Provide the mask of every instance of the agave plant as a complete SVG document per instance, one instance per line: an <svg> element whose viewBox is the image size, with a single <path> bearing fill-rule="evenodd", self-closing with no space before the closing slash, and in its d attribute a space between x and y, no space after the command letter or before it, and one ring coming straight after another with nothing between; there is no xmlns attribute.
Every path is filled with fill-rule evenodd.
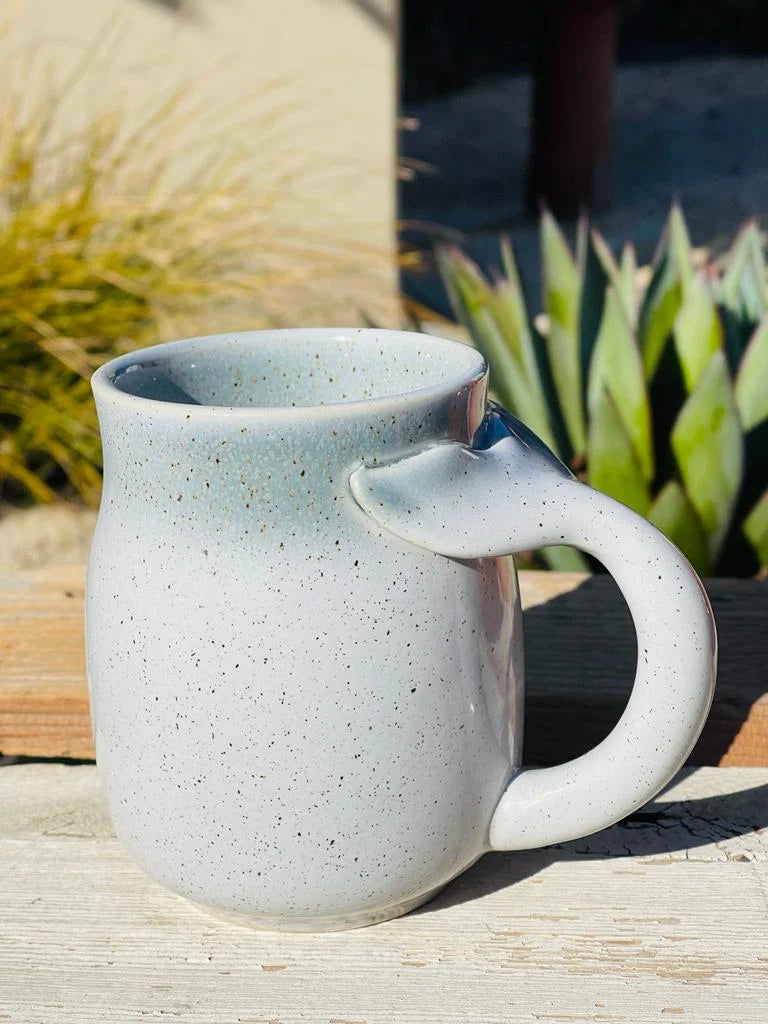
<svg viewBox="0 0 768 1024"><path fill-rule="evenodd" d="M511 244L502 242L502 271L489 279L457 248L440 249L437 260L455 311L490 364L492 385L501 401L540 435L575 473L648 518L683 550L700 574L751 575L768 566L768 288L761 236L755 223L745 225L725 259L710 264L696 259L680 207L673 205L648 277L637 270L634 248L626 243L617 260L599 232L580 224L575 255L553 217L544 211L541 222L543 310L535 319L529 316ZM572 549L550 548L540 553L547 564L558 569L587 569L585 557Z"/></svg>

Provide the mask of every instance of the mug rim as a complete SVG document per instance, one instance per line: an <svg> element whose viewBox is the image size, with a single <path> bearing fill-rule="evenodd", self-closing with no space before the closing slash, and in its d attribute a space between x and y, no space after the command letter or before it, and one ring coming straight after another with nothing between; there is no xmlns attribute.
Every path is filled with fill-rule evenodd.
<svg viewBox="0 0 768 1024"><path fill-rule="evenodd" d="M477 385L487 377L488 365L483 355L469 344L423 332L371 327L313 327L309 328L283 328L222 332L185 338L137 349L109 360L94 372L90 381L94 397L108 399L113 405L171 415L221 417L241 416L251 419L272 419L283 416L295 420L353 413L374 413L378 410L407 407L420 402L434 400ZM389 394L308 405L222 405L176 402L134 394L117 387L117 375L152 358L174 356L201 343L225 339L274 340L282 339L289 343L292 338L309 338L318 343L349 341L351 335L379 336L381 340L411 338L426 342L437 350L459 350L468 363L464 371L433 383Z"/></svg>

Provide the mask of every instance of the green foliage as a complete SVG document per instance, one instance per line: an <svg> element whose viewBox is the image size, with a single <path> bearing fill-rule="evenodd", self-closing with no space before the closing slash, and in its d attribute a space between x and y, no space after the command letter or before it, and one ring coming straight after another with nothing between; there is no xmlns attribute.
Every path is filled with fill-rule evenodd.
<svg viewBox="0 0 768 1024"><path fill-rule="evenodd" d="M538 332L529 316L511 248L506 242L503 250L504 276L490 282L459 249L443 249L439 255L441 271L457 314L490 364L492 385L503 402L533 428L582 478L649 518L681 548L699 572L747 576L768 567L768 280L760 235L754 222L745 225L722 264L697 266L681 209L673 206L645 288L641 285L632 245L625 245L618 262L601 235L581 224L575 256L551 215L544 213L541 224L543 317L537 317ZM584 557L561 549L544 549L541 557L554 568L587 567ZM459 281L472 281L471 306Z"/></svg>
<svg viewBox="0 0 768 1024"><path fill-rule="evenodd" d="M541 223L541 245L544 303L544 309L549 321L550 366L572 450L577 456L584 453L586 442L586 431L582 397L582 377L579 346L579 303L580 279L578 269L564 237L551 214L545 211Z"/></svg>
<svg viewBox="0 0 768 1024"><path fill-rule="evenodd" d="M0 101L0 498L49 501L63 491L75 492L91 505L98 502L101 481L99 434L87 378L106 359L125 350L205 328L212 308L237 301L253 327L279 321L268 307L273 285L297 278L296 266L313 262L312 247L295 232L290 243L269 216L282 188L277 176L259 193L245 191L230 151L226 163L204 159L183 188L172 189L167 178L176 171L174 149L178 129L188 114L186 96L181 91L157 110L136 131L128 132L113 115L99 117L78 135L62 138L56 101L50 98L33 110L6 94Z"/></svg>

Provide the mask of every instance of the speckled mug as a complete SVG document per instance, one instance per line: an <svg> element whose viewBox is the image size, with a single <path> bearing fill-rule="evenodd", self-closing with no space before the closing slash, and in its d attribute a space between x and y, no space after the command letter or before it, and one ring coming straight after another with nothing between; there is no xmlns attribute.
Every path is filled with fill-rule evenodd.
<svg viewBox="0 0 768 1024"><path fill-rule="evenodd" d="M116 833L150 876L193 901L244 923L292 931L352 928L395 917L423 903L486 851L530 848L574 838L607 826L650 799L681 765L701 730L712 695L716 647L711 612L701 585L681 553L630 510L582 484L519 422L486 401L487 368L480 354L466 346L415 333L330 329L253 332L182 341L127 355L105 365L92 378L104 444L104 493L88 571L87 646L96 752ZM573 544L599 557L618 581L634 617L640 654L634 688L625 713L607 739L583 757L558 767L522 770L522 621L512 552L550 544Z"/></svg>

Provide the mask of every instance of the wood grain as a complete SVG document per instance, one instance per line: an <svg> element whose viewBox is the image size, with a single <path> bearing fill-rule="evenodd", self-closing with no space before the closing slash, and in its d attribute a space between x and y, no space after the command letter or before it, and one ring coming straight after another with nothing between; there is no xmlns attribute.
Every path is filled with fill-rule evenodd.
<svg viewBox="0 0 768 1024"><path fill-rule="evenodd" d="M592 839L533 853L486 856L427 907L405 918L360 931L320 936L261 933L218 921L156 885L131 862L111 834L92 766L25 765L0 768L0 900L0 1020L16 1024L124 1024L158 1018L186 1024L419 1024L657 1024L666 1020L708 1024L764 1024L768 969L768 896L767 769L699 769L686 775L644 812Z"/></svg>
<svg viewBox="0 0 768 1024"><path fill-rule="evenodd" d="M83 628L84 567L65 565L57 567L27 571L0 579L0 752L5 755L88 758L93 756L85 666Z"/></svg>
<svg viewBox="0 0 768 1024"><path fill-rule="evenodd" d="M604 737L621 714L627 698L634 670L635 642L629 615L616 586L609 577L545 572L522 572L521 585L525 612L527 681L525 762L540 764L554 763L580 754ZM82 637L83 569L75 565L26 572L0 579L0 752L5 755L90 758L92 751ZM720 640L719 680L715 703L703 735L691 759L691 764L768 765L768 584L747 580L711 580L706 584L715 612Z"/></svg>

